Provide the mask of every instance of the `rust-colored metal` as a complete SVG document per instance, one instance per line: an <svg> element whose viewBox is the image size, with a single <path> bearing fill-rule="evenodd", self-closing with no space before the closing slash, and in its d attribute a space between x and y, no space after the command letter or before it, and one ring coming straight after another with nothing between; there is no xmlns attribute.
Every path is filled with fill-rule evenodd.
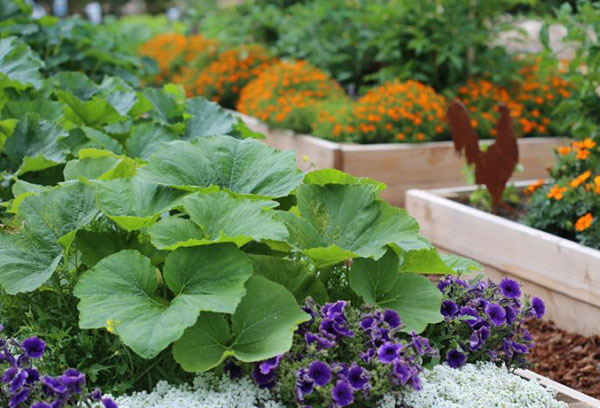
<svg viewBox="0 0 600 408"><path fill-rule="evenodd" d="M460 155L464 151L468 163L475 165L475 183L485 185L492 198L492 212L496 212L507 183L514 172L519 160L517 139L513 129L512 119L508 107L503 104L499 105L500 117L496 126L497 133L495 142L484 151L480 151L479 138L471 123L468 111L460 101L454 100L450 105L447 112L447 118L456 150Z"/></svg>

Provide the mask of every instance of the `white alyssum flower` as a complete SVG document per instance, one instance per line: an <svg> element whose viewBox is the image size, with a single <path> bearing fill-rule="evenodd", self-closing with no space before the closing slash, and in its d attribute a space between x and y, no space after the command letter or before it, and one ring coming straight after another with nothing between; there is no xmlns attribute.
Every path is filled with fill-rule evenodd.
<svg viewBox="0 0 600 408"><path fill-rule="evenodd" d="M556 393L545 388L537 382L529 381L509 372L506 368L489 363L468 364L459 369L453 369L446 365L439 365L430 370L425 370L422 376L422 390L417 392L409 390L403 392L403 403L410 408L477 408L486 407L509 408L567 408L568 404L555 400Z"/></svg>
<svg viewBox="0 0 600 408"><path fill-rule="evenodd" d="M219 377L211 373L205 373L197 376L191 385L172 386L163 381L158 383L151 393L142 392L117 398L116 402L120 408L284 408L284 406L275 401L268 390L258 388L249 377L231 381L227 376Z"/></svg>

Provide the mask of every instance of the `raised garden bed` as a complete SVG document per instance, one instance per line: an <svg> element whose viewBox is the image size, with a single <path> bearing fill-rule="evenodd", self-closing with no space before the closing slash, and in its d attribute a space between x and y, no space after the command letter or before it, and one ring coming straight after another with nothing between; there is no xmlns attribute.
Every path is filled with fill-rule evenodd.
<svg viewBox="0 0 600 408"><path fill-rule="evenodd" d="M587 407L600 408L600 401L584 394L538 374L532 371L519 369L515 373L526 379L538 381L541 384L547 388L557 391L557 400L569 403L569 408L585 408Z"/></svg>
<svg viewBox="0 0 600 408"><path fill-rule="evenodd" d="M311 164L317 169L334 168L359 177L369 177L387 184L387 189L382 192L382 196L394 205L404 205L405 192L411 188L428 189L461 185L464 181L461 172L465 161L455 153L453 143L448 141L413 144L378 144L366 145L333 142L307 135L301 135L289 130L274 129L255 118L240 114L246 123L252 130L264 133L268 144L282 150L295 150L300 168L306 168ZM520 162L523 166L523 171L515 174L512 180L528 180L546 177L548 168L555 161L554 148L565 143L565 139L557 137L519 139Z"/></svg>
<svg viewBox="0 0 600 408"><path fill-rule="evenodd" d="M439 248L475 259L484 265L486 275L495 280L508 276L523 282L524 291L543 298L547 307L546 317L563 329L587 335L600 334L600 251L596 250L501 217L478 210L456 201L476 187L462 187L427 191L411 190L406 193L406 208L419 222L422 234Z"/></svg>

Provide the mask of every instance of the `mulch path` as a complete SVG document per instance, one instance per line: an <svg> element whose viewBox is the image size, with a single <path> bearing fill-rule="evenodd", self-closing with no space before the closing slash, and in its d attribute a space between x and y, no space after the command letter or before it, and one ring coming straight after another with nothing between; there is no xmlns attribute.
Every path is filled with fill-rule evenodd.
<svg viewBox="0 0 600 408"><path fill-rule="evenodd" d="M531 370L594 398L600 399L600 336L592 336L588 337L564 331L551 322L533 320L528 323L528 328L537 343L530 356L529 360L536 365Z"/></svg>

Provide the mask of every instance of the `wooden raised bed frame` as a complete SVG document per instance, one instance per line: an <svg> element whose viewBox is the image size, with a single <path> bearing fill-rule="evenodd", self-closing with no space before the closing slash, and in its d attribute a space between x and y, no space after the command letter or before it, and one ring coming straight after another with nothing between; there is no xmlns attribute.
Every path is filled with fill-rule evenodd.
<svg viewBox="0 0 600 408"><path fill-rule="evenodd" d="M465 161L455 153L452 141L421 143L417 144L403 143L377 144L365 145L346 143L338 143L306 135L297 134L289 130L274 129L255 118L238 113L252 130L266 134L266 143L281 150L295 150L300 168L307 169L311 166L318 169L333 168L361 177L369 177L387 184L388 188L382 192L383 198L395 205L400 206L404 205L405 192L412 188L427 189L452 186L464 184L462 171ZM554 148L559 145L565 145L566 139L557 137L529 138L519 139L520 161L524 168L522 172L516 173L512 180L527 180L547 177L547 170L554 162Z"/></svg>
<svg viewBox="0 0 600 408"><path fill-rule="evenodd" d="M541 297L546 302L546 317L555 321L560 328L586 335L600 334L600 251L579 244L527 226L468 206L452 200L471 191L476 187L463 187L427 191L409 190L406 195L406 208L418 221L423 235L441 249L474 259L483 265L485 274L496 281L507 275L522 282L526 293Z"/></svg>

